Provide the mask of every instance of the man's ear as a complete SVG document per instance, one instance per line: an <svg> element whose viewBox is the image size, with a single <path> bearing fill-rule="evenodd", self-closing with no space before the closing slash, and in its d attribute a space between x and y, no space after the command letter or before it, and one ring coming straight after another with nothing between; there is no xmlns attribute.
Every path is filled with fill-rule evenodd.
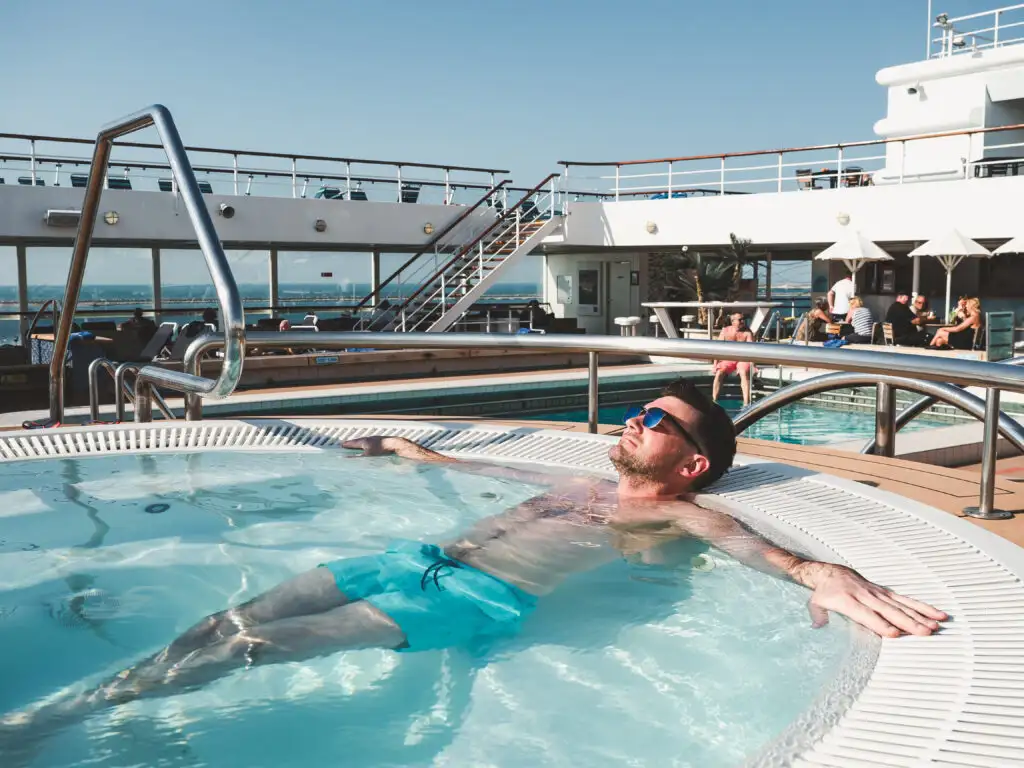
<svg viewBox="0 0 1024 768"><path fill-rule="evenodd" d="M688 479L692 480L705 473L710 469L710 461L703 455L698 453L690 456L681 463L678 470L679 474Z"/></svg>

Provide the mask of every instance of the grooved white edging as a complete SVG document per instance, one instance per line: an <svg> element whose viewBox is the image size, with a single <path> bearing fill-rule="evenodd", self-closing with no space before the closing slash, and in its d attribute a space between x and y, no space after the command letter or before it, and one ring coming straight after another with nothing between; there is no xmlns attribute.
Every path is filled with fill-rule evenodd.
<svg viewBox="0 0 1024 768"><path fill-rule="evenodd" d="M944 608L953 618L939 635L926 638L909 637L882 641L877 662L862 690L845 712L790 764L823 767L948 765L1000 768L1024 765L1024 551L996 536L935 509L860 484L741 455L736 466L711 489L727 508L783 523L820 543L872 580ZM198 450L318 450L336 448L342 440L373 434L401 435L448 454L512 462L528 462L612 475L606 452L613 438L530 428L399 421L258 419L177 424L108 425L10 433L0 436L0 462L137 452L174 452Z"/></svg>

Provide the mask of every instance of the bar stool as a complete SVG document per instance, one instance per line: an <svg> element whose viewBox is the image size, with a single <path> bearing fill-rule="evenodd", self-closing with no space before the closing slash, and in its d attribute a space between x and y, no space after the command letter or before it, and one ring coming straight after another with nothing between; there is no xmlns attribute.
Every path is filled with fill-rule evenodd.
<svg viewBox="0 0 1024 768"><path fill-rule="evenodd" d="M651 329L653 337L660 337L660 332L661 324L659 318L656 314L649 315L649 328Z"/></svg>
<svg viewBox="0 0 1024 768"><path fill-rule="evenodd" d="M641 321L641 318L637 316L629 316L627 317L618 317L614 318L614 323L620 327L620 336L636 336L636 328Z"/></svg>

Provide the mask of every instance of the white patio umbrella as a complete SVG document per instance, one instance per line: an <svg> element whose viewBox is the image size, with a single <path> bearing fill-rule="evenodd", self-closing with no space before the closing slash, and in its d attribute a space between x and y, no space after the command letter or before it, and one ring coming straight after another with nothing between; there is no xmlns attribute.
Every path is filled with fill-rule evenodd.
<svg viewBox="0 0 1024 768"><path fill-rule="evenodd" d="M1024 254L1024 236L1019 236L1010 240L1003 245L998 247L992 251L992 255L1020 254Z"/></svg>
<svg viewBox="0 0 1024 768"><path fill-rule="evenodd" d="M944 235L929 241L910 252L909 256L931 256L937 258L946 271L946 297L944 318L949 316L951 297L951 274L953 270L964 258L973 257L990 257L994 254L973 240L965 236L954 228Z"/></svg>
<svg viewBox="0 0 1024 768"><path fill-rule="evenodd" d="M863 265L869 262L882 261L889 261L894 258L857 230L847 230L839 240L814 257L817 260L836 260L843 261L854 277L854 283L856 283L856 274Z"/></svg>

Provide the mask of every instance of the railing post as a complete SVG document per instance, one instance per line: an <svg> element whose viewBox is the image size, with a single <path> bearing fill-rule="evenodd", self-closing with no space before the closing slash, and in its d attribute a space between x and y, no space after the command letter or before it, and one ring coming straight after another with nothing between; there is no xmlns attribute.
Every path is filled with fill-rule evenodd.
<svg viewBox="0 0 1024 768"><path fill-rule="evenodd" d="M1013 517L1013 513L995 508L994 503L999 411L1000 391L997 387L990 387L987 391L985 409L985 415L983 439L983 450L979 505L965 507L962 512L968 516L985 519L1008 519Z"/></svg>
<svg viewBox="0 0 1024 768"><path fill-rule="evenodd" d="M588 354L588 432L592 434L597 434L598 416L598 371L599 353L591 350Z"/></svg>
<svg viewBox="0 0 1024 768"><path fill-rule="evenodd" d="M726 172L725 163L725 158L726 157L722 156L720 162L720 195L724 196L725 186L725 170Z"/></svg>
<svg viewBox="0 0 1024 768"><path fill-rule="evenodd" d="M90 417L90 421L94 423L99 421L99 407L98 379L99 369L110 364L103 358L97 358L90 362L87 372L88 376L88 386Z"/></svg>
<svg viewBox="0 0 1024 768"><path fill-rule="evenodd" d="M993 49L998 48L999 46L999 24L1000 18L1002 11L997 9L994 13L993 44Z"/></svg>
<svg viewBox="0 0 1024 768"><path fill-rule="evenodd" d="M350 161L346 160L345 163L346 191L347 196L348 195L347 199L351 200L351 174Z"/></svg>
<svg viewBox="0 0 1024 768"><path fill-rule="evenodd" d="M780 152L778 156L778 168L777 189L778 193L783 191L783 154Z"/></svg>
<svg viewBox="0 0 1024 768"><path fill-rule="evenodd" d="M843 147L839 145L838 149L836 179L836 188L840 188L842 185L843 154Z"/></svg>
<svg viewBox="0 0 1024 768"><path fill-rule="evenodd" d="M401 203L403 202L402 187L402 182L401 165L397 165L397 170L398 196L398 202Z"/></svg>
<svg viewBox="0 0 1024 768"><path fill-rule="evenodd" d="M450 200L450 173L449 169L445 168L444 171L445 186L444 189L444 204L449 204Z"/></svg>
<svg viewBox="0 0 1024 768"><path fill-rule="evenodd" d="M291 164L291 171L292 193L293 198L297 198L297 186L296 163L296 159L292 157Z"/></svg>
<svg viewBox="0 0 1024 768"><path fill-rule="evenodd" d="M895 389L887 382L880 382L876 385L875 434L876 454L889 458L893 458L895 454Z"/></svg>
<svg viewBox="0 0 1024 768"><path fill-rule="evenodd" d="M36 172L35 139L30 140L30 170L32 187L36 185Z"/></svg>
<svg viewBox="0 0 1024 768"><path fill-rule="evenodd" d="M616 165L615 168L615 188L614 192L615 196L614 198L617 203L619 200L619 195L620 173L620 166Z"/></svg>
<svg viewBox="0 0 1024 768"><path fill-rule="evenodd" d="M903 184L904 180L905 168L905 152L906 144L905 140L900 140L900 154L899 183Z"/></svg>
<svg viewBox="0 0 1024 768"><path fill-rule="evenodd" d="M18 302L20 315L19 326L19 336L27 347L31 341L23 338L31 321L28 315L29 307L28 296L27 251L24 244L15 245L16 255L17 285Z"/></svg>
<svg viewBox="0 0 1024 768"><path fill-rule="evenodd" d="M233 167L233 193L236 197L239 195L238 182L238 157L236 153L233 153L232 157Z"/></svg>
<svg viewBox="0 0 1024 768"><path fill-rule="evenodd" d="M482 240L478 244L478 280L483 280L483 275L484 248Z"/></svg>
<svg viewBox="0 0 1024 768"><path fill-rule="evenodd" d="M670 160L668 166L668 176L667 195L667 199L672 200L673 184L673 164Z"/></svg>
<svg viewBox="0 0 1024 768"><path fill-rule="evenodd" d="M115 403L115 420L118 422L123 422L125 418L125 410L126 390L127 386L125 380L127 373L133 370L137 372L137 367L129 363L123 363L116 368L114 375ZM201 410L201 399L197 395L195 400L200 401L200 412Z"/></svg>

